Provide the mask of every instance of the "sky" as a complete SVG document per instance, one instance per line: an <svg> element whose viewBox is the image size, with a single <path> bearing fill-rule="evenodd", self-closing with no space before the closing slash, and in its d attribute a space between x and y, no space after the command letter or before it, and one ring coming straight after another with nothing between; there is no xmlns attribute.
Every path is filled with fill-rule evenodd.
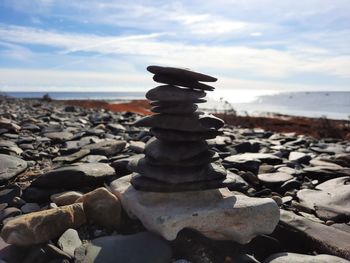
<svg viewBox="0 0 350 263"><path fill-rule="evenodd" d="M266 91L350 91L350 0L218 0L168 1L146 0L141 1L107 0L29 0L0 0L0 91L144 91L154 86L151 75L145 70L148 65L160 65L190 68L219 78L215 86L218 90L231 92L232 96L240 90L255 93Z"/></svg>

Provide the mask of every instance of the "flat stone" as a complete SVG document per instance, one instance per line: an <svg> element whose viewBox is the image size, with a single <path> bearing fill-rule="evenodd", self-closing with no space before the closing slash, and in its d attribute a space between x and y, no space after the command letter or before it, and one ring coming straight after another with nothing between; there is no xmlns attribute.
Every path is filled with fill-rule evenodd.
<svg viewBox="0 0 350 263"><path fill-rule="evenodd" d="M290 262L297 263L348 263L349 261L342 258L331 255L322 254L316 255L308 255L293 253L287 252L283 252L281 253L277 253L272 255L266 259L265 259L264 263L292 263Z"/></svg>
<svg viewBox="0 0 350 263"><path fill-rule="evenodd" d="M213 87L197 81L188 80L184 79L175 78L169 75L163 74L156 74L153 76L153 80L159 83L161 83L173 85L177 86L186 87L193 89L205 90L209 91L213 91L215 88Z"/></svg>
<svg viewBox="0 0 350 263"><path fill-rule="evenodd" d="M316 186L315 190L307 189L303 189L297 192L297 196L301 204L311 209L316 211L317 216L324 220L344 220L350 217L350 176L346 176L329 180L323 183Z"/></svg>
<svg viewBox="0 0 350 263"><path fill-rule="evenodd" d="M2 182L10 179L22 172L27 168L27 162L19 158L13 156L2 154L0 154L0 182Z"/></svg>
<svg viewBox="0 0 350 263"><path fill-rule="evenodd" d="M164 129L176 130L180 131L199 132L203 132L217 130L221 128L225 124L222 120L209 114L194 113L190 115L181 115L161 114L157 114L149 116L144 117L136 121L133 125L137 126L152 127Z"/></svg>
<svg viewBox="0 0 350 263"><path fill-rule="evenodd" d="M120 225L121 219L121 206L120 202L117 197L105 188L101 187L90 192L85 194L75 202L82 202L84 210L88 221L95 223L108 229L114 229Z"/></svg>
<svg viewBox="0 0 350 263"><path fill-rule="evenodd" d="M204 152L208 150L208 145L205 141L191 142L182 142L184 143L178 142L175 143L165 142L157 139L153 137L147 143L145 149L145 155L150 157L156 160L167 162L179 162L188 159L193 158Z"/></svg>
<svg viewBox="0 0 350 263"><path fill-rule="evenodd" d="M12 203L13 199L16 197L20 197L22 193L22 191L20 187L18 185L14 184L13 185L9 185L5 188L0 190L0 203Z"/></svg>
<svg viewBox="0 0 350 263"><path fill-rule="evenodd" d="M149 164L154 165L162 166L166 165L182 167L197 166L198 166L211 163L220 160L219 154L217 152L210 150L208 150L201 153L194 157L176 162L169 160L164 161L164 159L162 160L157 160L152 158L148 156L144 157Z"/></svg>
<svg viewBox="0 0 350 263"><path fill-rule="evenodd" d="M318 223L297 215L292 212L281 209L281 217L280 219L283 226L284 232L280 235L287 236L292 233L297 233L299 238L300 234L305 238L304 243L314 250L316 249L320 253L330 254L348 259L350 259L350 234L332 227L324 224Z"/></svg>
<svg viewBox="0 0 350 263"><path fill-rule="evenodd" d="M198 108L197 104L189 103L187 104L182 104L166 106L155 106L151 108L151 111L155 113L175 114L190 114L195 112Z"/></svg>
<svg viewBox="0 0 350 263"><path fill-rule="evenodd" d="M65 252L69 254L70 256L74 257L74 250L82 245L82 243L79 237L78 233L75 229L69 228L61 235L57 242L58 246Z"/></svg>
<svg viewBox="0 0 350 263"><path fill-rule="evenodd" d="M63 131L61 132L53 132L45 133L44 136L51 139L52 140L56 142L62 142L71 140L73 138L73 134L71 132Z"/></svg>
<svg viewBox="0 0 350 263"><path fill-rule="evenodd" d="M50 196L50 200L54 203L59 206L69 205L75 203L76 200L83 196L83 193L75 191L64 191L66 192L57 193Z"/></svg>
<svg viewBox="0 0 350 263"><path fill-rule="evenodd" d="M28 203L24 204L21 208L21 210L23 214L26 214L39 211L40 210L40 206L36 203Z"/></svg>
<svg viewBox="0 0 350 263"><path fill-rule="evenodd" d="M119 153L123 150L124 150L126 146L126 142L125 141L121 141L109 139L107 139L96 143L83 146L83 149L89 149L91 154L109 156L113 156Z"/></svg>
<svg viewBox="0 0 350 263"><path fill-rule="evenodd" d="M207 165L190 167L164 166L158 166L152 165L147 162L145 158L131 160L129 164L129 169L133 172L138 173L145 177L163 182L175 184L191 182L207 181L217 179L221 179L226 177L226 171L220 163L212 163Z"/></svg>
<svg viewBox="0 0 350 263"><path fill-rule="evenodd" d="M3 220L4 220L11 217L15 217L22 214L21 210L17 208L13 207L7 207L0 211L0 221L3 222Z"/></svg>
<svg viewBox="0 0 350 263"><path fill-rule="evenodd" d="M170 107L179 106L189 104L196 104L205 103L208 101L204 99L192 99L194 100L189 100L185 102L179 101L152 101L149 103L151 106Z"/></svg>
<svg viewBox="0 0 350 263"><path fill-rule="evenodd" d="M238 154L236 155L232 155L225 158L224 157L224 162L223 162L226 168L235 168L239 170L245 171L249 171L255 174L257 174L258 173L261 162L259 159L249 158L246 157L242 154Z"/></svg>
<svg viewBox="0 0 350 263"><path fill-rule="evenodd" d="M90 150L88 149L82 149L72 154L64 156L60 156L53 159L54 162L59 162L72 163L82 158L90 153Z"/></svg>
<svg viewBox="0 0 350 263"><path fill-rule="evenodd" d="M152 65L147 67L148 71L154 74L165 74L173 77L176 78L188 80L198 81L207 82L216 82L217 78L201 73L190 70L190 69L185 68L165 67Z"/></svg>
<svg viewBox="0 0 350 263"><path fill-rule="evenodd" d="M210 238L220 240L232 240L243 244L247 243L256 236L262 234L270 234L276 226L279 220L279 209L275 202L271 199L265 198L252 198L242 195L236 195L225 188L213 190L187 192L185 193L160 193L137 191L130 183L130 177L126 176L113 181L110 186L113 193L121 200L123 207L130 216L138 218L148 230L159 234L168 240L173 240L177 237L178 232L185 228L195 229L204 235Z"/></svg>
<svg viewBox="0 0 350 263"><path fill-rule="evenodd" d="M143 153L145 148L145 143L141 141L131 141L129 142L129 146L128 148L134 152L137 153Z"/></svg>
<svg viewBox="0 0 350 263"><path fill-rule="evenodd" d="M225 158L225 161L232 162L234 162L238 160L245 160L247 161L258 160L262 163L273 165L281 164L282 163L282 159L272 154L266 153L244 153L242 154L232 155L228 157Z"/></svg>
<svg viewBox="0 0 350 263"><path fill-rule="evenodd" d="M1 232L1 236L7 243L20 246L25 246L43 243L47 242L52 239L59 237L63 232L69 228L75 228L79 227L87 221L83 210L82 204L75 204L73 205L65 206L58 208L35 212L17 217L10 220L5 224Z"/></svg>
<svg viewBox="0 0 350 263"><path fill-rule="evenodd" d="M301 152L293 151L294 152L290 152L289 157L288 156L289 161L295 162L299 163L308 164L311 159L311 156L305 153Z"/></svg>
<svg viewBox="0 0 350 263"><path fill-rule="evenodd" d="M222 133L221 132L213 130L214 131L198 132L190 132L173 130L167 129L155 128L151 128L150 130L153 135L158 139L164 141L180 142L199 141L214 138L218 135Z"/></svg>
<svg viewBox="0 0 350 263"><path fill-rule="evenodd" d="M84 157L79 161L83 162L90 163L97 163L102 161L107 160L107 157L103 155L88 155Z"/></svg>
<svg viewBox="0 0 350 263"><path fill-rule="evenodd" d="M172 253L171 248L167 242L157 235L147 232L142 232L132 235L121 235L100 237L91 241L87 246L83 257L80 262L109 263L121 262L136 263L144 262L161 263L167 263L171 262Z"/></svg>
<svg viewBox="0 0 350 263"><path fill-rule="evenodd" d="M151 192L178 192L195 191L212 189L223 188L229 188L230 190L235 189L239 189L242 185L232 173L228 173L227 177L225 178L207 181L197 182L192 183L174 184L165 183L142 176L138 174L134 174L132 177L131 182L133 186L136 190Z"/></svg>
<svg viewBox="0 0 350 263"><path fill-rule="evenodd" d="M294 178L293 176L287 173L280 172L276 172L274 173L270 173L258 174L258 178L261 182L271 184L282 184L285 182Z"/></svg>
<svg viewBox="0 0 350 263"><path fill-rule="evenodd" d="M183 102L190 101L202 98L206 96L206 93L203 91L194 90L181 88L175 86L169 85L162 85L149 90L146 94L146 98L152 101L178 101Z"/></svg>
<svg viewBox="0 0 350 263"><path fill-rule="evenodd" d="M113 168L107 164L101 163L83 163L85 164L80 164L63 167L50 171L42 175L32 182L32 186L36 186L54 188L78 188L78 187L95 185L103 183L105 180L113 176L115 172Z"/></svg>
<svg viewBox="0 0 350 263"><path fill-rule="evenodd" d="M325 180L337 177L344 176L350 176L350 168L339 168L334 166L330 166L326 165L328 166L324 166L304 167L302 171L304 175L309 177L310 178L315 179L319 179L325 181Z"/></svg>

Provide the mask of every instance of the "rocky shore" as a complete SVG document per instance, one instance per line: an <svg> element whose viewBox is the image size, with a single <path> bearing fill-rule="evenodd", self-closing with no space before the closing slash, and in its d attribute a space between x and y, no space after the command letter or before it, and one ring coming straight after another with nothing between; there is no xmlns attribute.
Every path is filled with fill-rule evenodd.
<svg viewBox="0 0 350 263"><path fill-rule="evenodd" d="M73 106L51 101L0 98L0 221L2 229L0 243L0 262L175 262L179 263L194 262L273 262L349 262L350 258L350 141L336 139L318 139L293 133L281 133L258 129L245 129L225 124L220 130L221 134L207 141L211 150L235 183L219 190L223 196L236 196L238 203L248 198L256 200L256 207L271 197L279 208L280 218L277 226L271 234L266 231L254 238L243 240L212 239L208 233L202 233L186 227L188 222L179 225L186 226L173 237L165 239L147 230L141 219L130 214L130 210L146 209L154 199L139 200L139 208L130 201L127 207L118 193L123 192L131 173L128 166L130 161L143 156L146 145L152 137L148 128L133 125L142 117L136 113L111 111L107 109ZM234 215L243 224L230 234L224 231L226 235L246 237L247 226L254 225L266 230L273 219L261 211L253 216L250 211L256 211L253 206ZM208 195L201 201L215 208L215 196ZM183 218L179 217L174 219L158 218L159 223L170 222L179 224ZM213 214L213 221L200 221L204 224L215 224L225 215ZM172 200L172 207L194 200L186 199ZM205 225L199 229L208 229Z"/></svg>

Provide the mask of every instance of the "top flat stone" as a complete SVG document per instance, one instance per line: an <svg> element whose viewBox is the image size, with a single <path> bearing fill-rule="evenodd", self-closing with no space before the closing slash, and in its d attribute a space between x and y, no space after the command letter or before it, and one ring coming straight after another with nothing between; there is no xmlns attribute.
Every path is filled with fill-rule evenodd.
<svg viewBox="0 0 350 263"><path fill-rule="evenodd" d="M189 69L181 68L169 67L165 67L152 65L147 67L148 71L154 74L164 74L181 79L191 80L193 81L212 82L216 82L217 78L204 74L193 71Z"/></svg>
<svg viewBox="0 0 350 263"><path fill-rule="evenodd" d="M156 74L153 76L153 80L156 82L167 84L184 87L192 89L197 89L202 90L213 91L215 88L211 86L194 80L182 79L178 78L175 76L170 75L166 74Z"/></svg>

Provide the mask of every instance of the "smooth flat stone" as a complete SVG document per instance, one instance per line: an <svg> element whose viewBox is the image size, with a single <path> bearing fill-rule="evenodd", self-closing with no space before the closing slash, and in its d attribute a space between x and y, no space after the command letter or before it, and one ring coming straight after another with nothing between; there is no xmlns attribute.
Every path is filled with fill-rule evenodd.
<svg viewBox="0 0 350 263"><path fill-rule="evenodd" d="M179 184L173 184L165 183L142 176L138 174L134 174L131 180L131 183L136 190L151 192L176 192L197 191L221 188L230 188L231 190L236 188L238 189L242 184L236 180L236 177L229 173L226 178L200 182L187 183Z"/></svg>
<svg viewBox="0 0 350 263"><path fill-rule="evenodd" d="M145 157L147 162L152 165L160 166L169 165L182 167L197 166L211 163L219 160L220 158L219 154L218 153L214 151L209 150L204 152L203 152L194 157L176 162L170 161L171 160L166 161L162 160L157 160L152 158L148 156Z"/></svg>
<svg viewBox="0 0 350 263"><path fill-rule="evenodd" d="M342 258L331 255L322 254L316 255L308 255L293 253L287 252L283 252L281 253L277 253L272 255L266 259L265 259L264 263L292 263L290 262L297 263L349 263L349 261Z"/></svg>
<svg viewBox="0 0 350 263"><path fill-rule="evenodd" d="M221 240L232 240L242 244L246 244L257 235L266 234L270 234L276 226L279 220L279 208L273 200L268 198L252 198L242 195L235 195L226 188L212 190L175 193L160 193L137 191L130 183L131 176L125 176L112 182L110 186L113 193L120 199L125 210L133 218L137 217L148 230L159 234L168 240L174 240L177 236L178 232L185 228L195 229L204 235L212 239Z"/></svg>
<svg viewBox="0 0 350 263"><path fill-rule="evenodd" d="M82 245L82 243L79 237L78 233L75 229L69 228L61 235L57 242L58 246L65 252L69 254L70 256L74 257L74 250Z"/></svg>
<svg viewBox="0 0 350 263"><path fill-rule="evenodd" d="M8 180L12 178L22 172L27 168L27 162L19 158L13 156L2 154L0 154L0 182Z"/></svg>
<svg viewBox="0 0 350 263"><path fill-rule="evenodd" d="M208 114L197 114L195 113L190 115L181 115L161 114L157 114L149 116L144 117L138 120L134 124L135 126L152 127L166 129L182 131L199 132L203 132L217 130L221 128L225 124L222 120L212 115Z"/></svg>
<svg viewBox="0 0 350 263"><path fill-rule="evenodd" d="M190 132L173 130L167 129L155 128L151 128L150 130L153 135L158 139L164 141L182 142L199 141L215 138L217 135L221 134L221 132L213 130L212 131L200 132Z"/></svg>
<svg viewBox="0 0 350 263"><path fill-rule="evenodd" d="M201 73L190 70L190 69L185 68L165 67L152 65L147 67L148 71L154 74L166 74L180 79L184 79L197 81L210 82L216 82L217 78Z"/></svg>
<svg viewBox="0 0 350 263"><path fill-rule="evenodd" d="M155 166L148 163L145 158L131 160L129 164L129 169L133 172L138 173L145 177L163 182L175 184L180 183L192 182L205 181L217 179L221 179L226 177L226 171L221 164L215 163L207 164L209 165L190 167L164 166Z"/></svg>
<svg viewBox="0 0 350 263"><path fill-rule="evenodd" d="M150 104L152 106L179 106L189 104L194 104L205 103L208 101L204 99L194 99L192 100L187 100L186 102L176 101L151 101Z"/></svg>
<svg viewBox="0 0 350 263"><path fill-rule="evenodd" d="M324 180L342 176L349 176L350 174L350 168L339 168L334 166L330 166L326 165L328 166L322 166L306 167L302 170L304 175L308 176L310 178L316 179L320 179Z"/></svg>
<svg viewBox="0 0 350 263"><path fill-rule="evenodd" d="M110 263L121 262L136 263L144 262L161 263L167 263L171 262L172 252L171 248L167 242L160 237L150 232L142 232L132 235L122 235L106 236L94 239L89 244L88 242L83 258L78 262Z"/></svg>
<svg viewBox="0 0 350 263"><path fill-rule="evenodd" d="M58 142L62 142L71 140L73 138L73 134L69 132L65 131L61 131L63 132L53 132L45 133L44 136L51 139L52 140Z"/></svg>
<svg viewBox="0 0 350 263"><path fill-rule="evenodd" d="M282 184L285 182L294 178L293 176L287 173L280 172L276 172L274 173L267 173L259 174L257 175L259 180L264 183L273 184Z"/></svg>
<svg viewBox="0 0 350 263"><path fill-rule="evenodd" d="M153 137L147 143L144 151L145 155L146 155L156 160L167 162L178 162L195 157L200 154L208 150L208 145L205 141L191 142L181 143L179 142L175 143L165 142L157 139Z"/></svg>
<svg viewBox="0 0 350 263"><path fill-rule="evenodd" d="M151 108L151 111L155 113L175 114L190 114L195 112L198 108L199 107L195 104L189 103L191 104L184 104L165 106L156 106Z"/></svg>
<svg viewBox="0 0 350 263"><path fill-rule="evenodd" d="M190 89L182 88L170 85L162 85L149 90L145 95L148 100L155 101L160 101L164 102L169 101L178 101L182 102L191 101L202 98L206 96L206 93L203 91L194 90Z"/></svg>
<svg viewBox="0 0 350 263"><path fill-rule="evenodd" d="M91 154L97 155L112 156L113 156L121 152L126 146L126 141L122 141L110 139L108 139L92 144L90 144L83 146L83 149L89 149Z"/></svg>
<svg viewBox="0 0 350 263"><path fill-rule="evenodd" d="M332 179L325 182L316 186L315 190L307 189L303 189L297 192L297 196L301 204L311 209L316 211L317 216L324 220L331 220L344 219L350 217L350 176L343 177Z"/></svg>
<svg viewBox="0 0 350 263"><path fill-rule="evenodd" d="M344 231L339 230L330 226L312 221L301 216L299 216L292 212L281 209L281 215L280 222L283 226L283 231L280 235L287 236L291 234L298 234L298 237L303 236L305 239L303 243L313 250L317 249L316 250L320 253L330 254L348 259L350 259L350 234Z"/></svg>
<svg viewBox="0 0 350 263"><path fill-rule="evenodd" d="M63 156L60 156L53 159L54 162L60 162L71 163L76 161L82 158L90 153L90 150L88 149L82 149L72 154Z"/></svg>
<svg viewBox="0 0 350 263"><path fill-rule="evenodd" d="M156 74L153 76L153 80L160 83L168 84L177 86L186 87L193 89L198 89L202 90L213 91L215 88L211 86L201 83L201 82L183 79L176 78L170 75L166 74Z"/></svg>
<svg viewBox="0 0 350 263"><path fill-rule="evenodd" d="M242 154L232 155L228 157L225 158L225 161L232 162L234 162L238 160L246 160L244 161L258 160L262 163L265 163L273 165L280 164L282 163L282 159L272 154L268 153L244 153Z"/></svg>
<svg viewBox="0 0 350 263"><path fill-rule="evenodd" d="M101 163L82 163L84 164L73 165L59 168L48 172L42 175L32 182L32 186L36 186L52 188L67 188L71 189L78 188L85 186L97 185L103 183L107 179L116 174L113 168L107 164Z"/></svg>

